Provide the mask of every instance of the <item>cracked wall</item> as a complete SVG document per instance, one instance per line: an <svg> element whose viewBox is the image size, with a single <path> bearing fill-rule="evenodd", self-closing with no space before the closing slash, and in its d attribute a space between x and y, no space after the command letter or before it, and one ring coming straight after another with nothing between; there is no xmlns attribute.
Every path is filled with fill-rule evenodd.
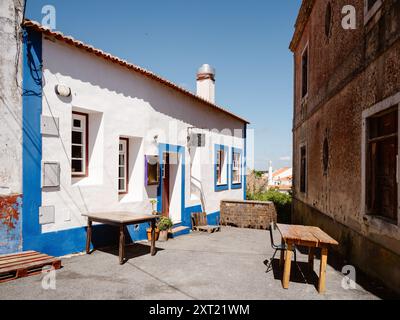
<svg viewBox="0 0 400 320"><path fill-rule="evenodd" d="M22 250L22 161L22 49L22 31L20 25L22 21L24 2L23 0L1 0L0 5L0 57L0 254L18 251Z"/></svg>

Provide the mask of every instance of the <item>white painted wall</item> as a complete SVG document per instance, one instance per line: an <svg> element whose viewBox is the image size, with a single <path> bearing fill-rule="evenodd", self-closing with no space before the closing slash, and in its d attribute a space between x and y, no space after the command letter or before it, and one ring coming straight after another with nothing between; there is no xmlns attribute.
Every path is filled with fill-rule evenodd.
<svg viewBox="0 0 400 320"><path fill-rule="evenodd" d="M185 207L201 204L199 198L191 197L190 157L187 145L187 137L188 127L215 129L243 129L243 123L238 120L197 101L142 75L83 51L65 44L44 39L43 44L44 84L43 115L59 117L60 129L60 137L43 136L43 161L59 161L61 166L61 187L56 190L42 190L43 206L55 205L55 223L41 226L44 232L67 229L84 225L86 220L80 215L85 212L115 211L126 210L141 213L151 213L151 206L149 200L156 197L157 186L145 186L144 155L154 149L154 136L158 133L158 143L166 143L185 146ZM205 148L199 148L199 155L201 162L200 171L195 174L201 177L202 197L207 213L219 212L220 199L243 199L243 189L214 193L214 144L222 144L243 149L244 143L241 132L236 132L236 137L205 130L207 138ZM71 151L71 114L73 110L89 113L90 140L89 163L89 178L71 179L70 163ZM118 157L118 142L120 137L130 137L130 171L129 194L122 196L118 195L117 177ZM71 88L73 95L69 98L61 98L56 95L54 88L56 84L64 84ZM173 200L180 196L180 186L174 186ZM177 129L180 135L172 135L173 129ZM175 222L180 219L176 215ZM183 173L178 170L178 176Z"/></svg>

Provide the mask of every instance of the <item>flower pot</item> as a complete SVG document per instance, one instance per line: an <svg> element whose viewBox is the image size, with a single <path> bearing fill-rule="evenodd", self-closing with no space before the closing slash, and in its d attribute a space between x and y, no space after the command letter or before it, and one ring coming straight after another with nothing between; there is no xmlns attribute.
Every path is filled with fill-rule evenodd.
<svg viewBox="0 0 400 320"><path fill-rule="evenodd" d="M159 241L163 241L164 242L168 240L168 230L162 230L161 232L160 230Z"/></svg>
<svg viewBox="0 0 400 320"><path fill-rule="evenodd" d="M151 228L148 228L147 231L147 237L148 241L151 241L152 240L151 233ZM159 238L160 231L157 227L155 230L155 240L156 242Z"/></svg>

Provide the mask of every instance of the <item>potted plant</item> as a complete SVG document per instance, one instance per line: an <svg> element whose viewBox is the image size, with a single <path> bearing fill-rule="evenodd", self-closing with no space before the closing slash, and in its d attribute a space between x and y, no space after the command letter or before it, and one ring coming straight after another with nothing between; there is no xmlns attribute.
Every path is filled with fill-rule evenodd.
<svg viewBox="0 0 400 320"><path fill-rule="evenodd" d="M167 241L168 239L168 232L173 225L172 220L169 218L165 217L161 217L161 218L158 224L158 229L160 230L159 241Z"/></svg>
<svg viewBox="0 0 400 320"><path fill-rule="evenodd" d="M157 211L155 209L155 205L157 204L157 200L155 199L151 199L150 202L152 206L152 214L155 215L157 214ZM156 242L159 238L160 231L158 227L156 227L155 232L155 240ZM152 238L151 235L151 228L147 228L147 238L149 242L150 242Z"/></svg>
<svg viewBox="0 0 400 320"><path fill-rule="evenodd" d="M152 206L152 214L155 215L157 214L157 211L155 209L155 205L156 205L158 201L155 199L151 199L150 202Z"/></svg>

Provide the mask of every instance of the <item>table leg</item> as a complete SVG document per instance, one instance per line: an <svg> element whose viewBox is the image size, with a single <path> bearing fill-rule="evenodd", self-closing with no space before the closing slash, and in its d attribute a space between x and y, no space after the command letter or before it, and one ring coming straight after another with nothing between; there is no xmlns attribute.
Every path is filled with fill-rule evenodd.
<svg viewBox="0 0 400 320"><path fill-rule="evenodd" d="M321 260L319 277L318 292L321 294L325 292L326 286L325 287L326 279L326 271L327 263L328 249L326 248L322 248L321 253Z"/></svg>
<svg viewBox="0 0 400 320"><path fill-rule="evenodd" d="M284 263L285 255L285 251L283 250L281 250L280 254L279 267L282 267ZM285 243L283 237L281 243L283 246L284 244Z"/></svg>
<svg viewBox="0 0 400 320"><path fill-rule="evenodd" d="M308 260L308 264L310 271L313 271L314 269L314 264L315 248L313 247L309 247Z"/></svg>
<svg viewBox="0 0 400 320"><path fill-rule="evenodd" d="M90 247L92 235L92 222L88 217L87 231L86 248L86 253L89 254L90 254Z"/></svg>
<svg viewBox="0 0 400 320"><path fill-rule="evenodd" d="M285 259L283 276L282 280L283 286L284 289L288 289L289 285L290 275L291 264L292 252L292 248L293 248L292 244L288 244L287 246L286 255Z"/></svg>
<svg viewBox="0 0 400 320"><path fill-rule="evenodd" d="M156 225L155 220L152 220L151 223L151 251L150 249L151 253L151 256L154 256L156 254L155 243L155 233Z"/></svg>
<svg viewBox="0 0 400 320"><path fill-rule="evenodd" d="M119 246L119 263L122 265L124 261L125 257L125 235L124 231L125 227L124 225L121 225L120 228Z"/></svg>

